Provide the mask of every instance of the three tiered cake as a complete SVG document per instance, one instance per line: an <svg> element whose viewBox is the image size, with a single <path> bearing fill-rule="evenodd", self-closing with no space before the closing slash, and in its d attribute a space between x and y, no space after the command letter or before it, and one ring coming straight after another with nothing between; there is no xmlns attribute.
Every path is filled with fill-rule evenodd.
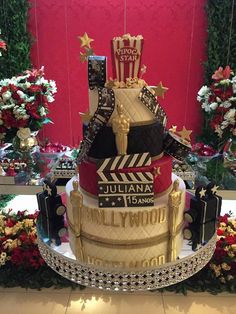
<svg viewBox="0 0 236 314"><path fill-rule="evenodd" d="M143 39L142 35L134 36L127 34L121 37L117 37L112 40L113 74L114 79L106 80L106 57L92 56L88 57L89 105L89 113L85 114L83 129L84 137L80 147L78 159L78 175L72 178L66 185L67 201L67 218L69 226L71 250L78 256L81 244L91 240L99 242L99 254L110 245L117 245L123 247L132 246L132 256L138 256L138 247L153 244L154 251L153 256L158 256L158 264L176 260L182 245L182 232L184 225L183 217L185 206L186 191L184 182L172 173L172 157L181 159L190 151L189 135L184 127L184 135L173 130L169 132L165 131L166 121L166 114L158 102L157 97L164 90L162 85L151 87L141 78L145 68L141 66ZM125 250L121 258L124 263L129 257L129 250ZM86 244L94 254L93 246Z"/></svg>

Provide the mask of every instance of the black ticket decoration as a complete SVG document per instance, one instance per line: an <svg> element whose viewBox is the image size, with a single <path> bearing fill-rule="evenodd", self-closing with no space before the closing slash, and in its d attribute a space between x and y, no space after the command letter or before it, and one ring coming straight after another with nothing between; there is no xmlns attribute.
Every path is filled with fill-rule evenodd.
<svg viewBox="0 0 236 314"><path fill-rule="evenodd" d="M163 126L166 126L167 120L167 118L166 114L163 109L158 102L155 96L144 86L140 92L139 97L139 98L144 105L150 110L157 119L157 120L161 122Z"/></svg>
<svg viewBox="0 0 236 314"><path fill-rule="evenodd" d="M150 171L134 172L119 172L119 170L132 167L138 168L148 166L151 162L151 158L149 153L142 153L144 154L139 154L120 156L105 159L99 163L97 172L98 176L98 195L99 207L105 208L120 207L135 207L154 206L153 175Z"/></svg>
<svg viewBox="0 0 236 314"><path fill-rule="evenodd" d="M88 77L89 87L91 90L98 87L104 87L106 82L106 62L107 58L104 56L88 56Z"/></svg>
<svg viewBox="0 0 236 314"><path fill-rule="evenodd" d="M209 183L207 187L201 185L196 189L195 196L191 199L190 203L190 207L188 211L186 211L184 215L185 219L189 224L184 230L184 236L189 240L191 240L193 249L196 249L198 245L204 244L205 242L209 241L214 234L216 230L216 225L221 212L222 198L216 194L217 186L213 183Z"/></svg>
<svg viewBox="0 0 236 314"><path fill-rule="evenodd" d="M115 106L115 98L114 93L112 89L102 88L98 87L98 106L93 116L90 120L86 131L83 139L81 143L77 161L78 166L81 162L87 158L87 155L94 140L99 131L106 125L110 118L114 110Z"/></svg>

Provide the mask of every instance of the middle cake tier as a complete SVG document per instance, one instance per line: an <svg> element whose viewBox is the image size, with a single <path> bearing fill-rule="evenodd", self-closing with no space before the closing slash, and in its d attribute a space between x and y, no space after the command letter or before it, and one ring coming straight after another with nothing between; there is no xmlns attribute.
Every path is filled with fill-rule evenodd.
<svg viewBox="0 0 236 314"><path fill-rule="evenodd" d="M153 182L154 192L155 196L164 192L171 186L172 158L167 155L162 155L158 157L160 158L153 159L150 166L134 168L125 168L118 171L121 173L129 173L131 174L137 172L146 172L150 171L153 175L154 180ZM96 161L87 160L87 161L81 163L79 167L80 186L83 191L86 192L92 196L98 196L98 182L97 169L97 165Z"/></svg>
<svg viewBox="0 0 236 314"><path fill-rule="evenodd" d="M163 126L160 122L156 121L149 124L138 124L140 125L131 124L130 130L128 134L128 141L127 154L131 154L149 152L152 158L160 155L163 151L163 144L164 130ZM97 135L90 149L89 153L89 157L100 159L105 158L109 158L117 155L117 149L115 140L115 136L110 126L105 126ZM86 125L84 125L84 134L86 131Z"/></svg>

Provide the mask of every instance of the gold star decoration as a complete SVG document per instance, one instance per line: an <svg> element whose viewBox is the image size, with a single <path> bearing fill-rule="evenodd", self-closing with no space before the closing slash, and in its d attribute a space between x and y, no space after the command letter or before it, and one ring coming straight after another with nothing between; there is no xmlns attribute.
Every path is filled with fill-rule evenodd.
<svg viewBox="0 0 236 314"><path fill-rule="evenodd" d="M90 48L91 47L90 44L93 40L94 41L93 39L88 37L87 33L85 32L83 36L79 36L79 38L81 42L81 47L86 47Z"/></svg>
<svg viewBox="0 0 236 314"><path fill-rule="evenodd" d="M160 97L164 98L164 96L165 92L169 89L168 88L163 86L161 81L157 86L152 88L155 92L156 96L160 96Z"/></svg>
<svg viewBox="0 0 236 314"><path fill-rule="evenodd" d="M187 130L184 125L183 128L180 132L179 130L178 133L181 137L183 139L188 140L186 141L191 141L190 136L190 135L192 132L192 130Z"/></svg>
<svg viewBox="0 0 236 314"><path fill-rule="evenodd" d="M206 190L207 189L202 188L199 192L200 198L203 198L205 196Z"/></svg>
<svg viewBox="0 0 236 314"><path fill-rule="evenodd" d="M211 190L213 194L216 194L217 190L218 190L219 186L214 185L212 189Z"/></svg>
<svg viewBox="0 0 236 314"><path fill-rule="evenodd" d="M160 167L157 167L153 169L153 173L154 177L155 178L161 174Z"/></svg>
<svg viewBox="0 0 236 314"><path fill-rule="evenodd" d="M177 129L177 126L173 125L172 126L169 130L170 132L175 133L176 133Z"/></svg>

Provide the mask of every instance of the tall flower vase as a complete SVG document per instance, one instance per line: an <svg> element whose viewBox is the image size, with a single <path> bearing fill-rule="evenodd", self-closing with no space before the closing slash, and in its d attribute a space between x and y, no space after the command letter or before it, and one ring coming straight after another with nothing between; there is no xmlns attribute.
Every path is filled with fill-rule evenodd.
<svg viewBox="0 0 236 314"><path fill-rule="evenodd" d="M236 176L236 135L233 135L227 142L225 146L224 147L223 153L224 159L224 166L227 168Z"/></svg>
<svg viewBox="0 0 236 314"><path fill-rule="evenodd" d="M21 128L13 139L12 143L13 149L12 158L16 159L20 159L21 161L25 162L26 166L25 171L31 175L33 172L35 164L33 153L34 149L37 144L37 141L36 136L38 132L39 131L33 132L28 128Z"/></svg>

